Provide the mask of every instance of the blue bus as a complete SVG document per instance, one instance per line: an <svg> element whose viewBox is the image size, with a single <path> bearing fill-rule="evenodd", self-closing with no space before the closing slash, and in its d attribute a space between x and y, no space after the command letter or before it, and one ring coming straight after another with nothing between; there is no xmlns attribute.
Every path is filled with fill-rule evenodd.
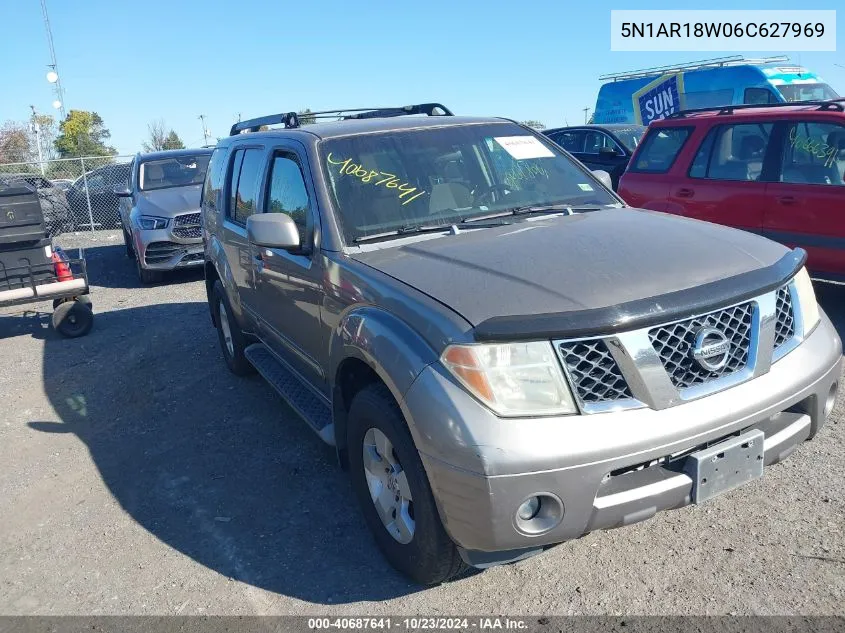
<svg viewBox="0 0 845 633"><path fill-rule="evenodd" d="M605 82L600 88L594 113L594 124L629 123L644 125L683 109L705 108L748 103L752 104L834 99L838 97L836 92L818 76L802 67L789 64L786 56L759 60L746 60L741 55L674 66L668 66L600 77Z"/></svg>

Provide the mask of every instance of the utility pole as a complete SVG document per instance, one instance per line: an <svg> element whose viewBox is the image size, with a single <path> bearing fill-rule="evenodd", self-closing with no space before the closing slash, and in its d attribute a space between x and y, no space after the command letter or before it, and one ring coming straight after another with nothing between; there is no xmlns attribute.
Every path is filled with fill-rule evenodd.
<svg viewBox="0 0 845 633"><path fill-rule="evenodd" d="M56 58L52 34L46 4L46 0L41 0L41 6L46 30L51 62L48 66L52 69L52 73L48 73L48 79L53 85L54 93L56 97L54 105L60 112L62 121L66 118L63 89L61 83L61 79L58 73ZM56 77L54 81L52 77Z"/></svg>
<svg viewBox="0 0 845 633"><path fill-rule="evenodd" d="M42 153L40 129L36 116L37 113L34 105L31 105L32 117L31 128L35 135L39 166L42 177L45 176L45 172Z"/></svg>
<svg viewBox="0 0 845 633"><path fill-rule="evenodd" d="M201 120L203 130L204 140L204 145L208 145L208 131L205 124L205 115L201 113L198 117L199 120Z"/></svg>
<svg viewBox="0 0 845 633"><path fill-rule="evenodd" d="M585 107L584 109L583 107L584 117L584 124L587 124L588 122L588 114L590 110L590 108L589 107Z"/></svg>

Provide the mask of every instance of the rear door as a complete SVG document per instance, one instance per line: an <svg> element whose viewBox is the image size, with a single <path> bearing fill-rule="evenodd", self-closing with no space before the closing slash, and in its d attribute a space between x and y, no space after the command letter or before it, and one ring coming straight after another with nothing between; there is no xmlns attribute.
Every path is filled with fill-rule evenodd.
<svg viewBox="0 0 845 633"><path fill-rule="evenodd" d="M669 202L685 216L738 228L759 232L762 228L765 205L766 180L770 178L773 163L772 122L753 122L729 123L712 127L697 149L687 172L671 185L669 192Z"/></svg>
<svg viewBox="0 0 845 633"><path fill-rule="evenodd" d="M790 246L800 246L808 252L808 266L816 276L845 281L845 125L830 119L809 119L779 123L778 143L779 147L776 178L767 185L766 194L767 201L763 229L766 236Z"/></svg>

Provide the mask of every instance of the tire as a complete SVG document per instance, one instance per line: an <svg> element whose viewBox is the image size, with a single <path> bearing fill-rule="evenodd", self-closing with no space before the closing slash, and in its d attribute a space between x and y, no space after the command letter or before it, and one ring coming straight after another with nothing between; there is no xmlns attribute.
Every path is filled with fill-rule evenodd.
<svg viewBox="0 0 845 633"><path fill-rule="evenodd" d="M161 281L163 277L163 273L160 271L152 270L148 270L142 267L141 262L139 257L136 257L136 269L140 280L142 284L147 285L157 283Z"/></svg>
<svg viewBox="0 0 845 633"><path fill-rule="evenodd" d="M227 366L232 373L239 376L245 376L255 373L255 369L244 354L247 343L246 339L233 315L229 302L222 284L219 280L216 280L213 287L212 296L212 310L222 352Z"/></svg>
<svg viewBox="0 0 845 633"><path fill-rule="evenodd" d="M74 300L89 307L93 312L93 303L90 295L80 295L72 299L55 299L53 302L53 308L54 310L60 305L69 301L73 301Z"/></svg>
<svg viewBox="0 0 845 633"><path fill-rule="evenodd" d="M367 386L354 397L350 409L347 426L349 459L352 484L367 523L379 548L392 566L422 585L436 585L451 579L466 569L455 545L447 535L441 521L424 468L401 411L387 388L381 383ZM408 537L408 530L393 529L399 538L393 535L381 517L372 496L364 461L365 445L370 452L373 447L370 442L375 435L368 434L377 430L382 433L392 445L392 452L399 468L393 467L393 473L404 474L412 500L405 511L406 500L401 496L402 512L412 517L414 525L410 541L400 542ZM391 498L399 496L403 486L380 488Z"/></svg>
<svg viewBox="0 0 845 633"><path fill-rule="evenodd" d="M123 234L125 246L125 250L127 258L131 259L135 259L135 253L131 238L125 229L123 229Z"/></svg>
<svg viewBox="0 0 845 633"><path fill-rule="evenodd" d="M51 321L54 329L64 336L70 338L75 338L88 334L92 327L93 323L93 313L90 307L83 303L76 301L67 301L57 306L53 313Z"/></svg>

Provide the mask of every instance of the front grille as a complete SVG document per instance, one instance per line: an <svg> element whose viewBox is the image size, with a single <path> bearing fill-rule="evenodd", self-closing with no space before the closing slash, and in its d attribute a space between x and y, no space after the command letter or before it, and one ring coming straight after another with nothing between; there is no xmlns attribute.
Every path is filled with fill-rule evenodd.
<svg viewBox="0 0 845 633"><path fill-rule="evenodd" d="M198 253L194 253L185 255L179 263L185 263L189 262L200 261L204 259L204 253L200 252Z"/></svg>
<svg viewBox="0 0 845 633"><path fill-rule="evenodd" d="M751 340L751 328L753 309L753 303L749 302L711 313L706 315L651 329L648 333L651 342L670 378L676 388L682 389L701 384L738 371L747 365ZM702 367L692 357L691 353L698 331L704 327L712 327L723 333L731 343L726 364L717 371L710 371Z"/></svg>
<svg viewBox="0 0 845 633"><path fill-rule="evenodd" d="M788 285L782 287L777 291L776 302L776 319L774 349L778 348L793 337L795 332L794 316L790 291Z"/></svg>
<svg viewBox="0 0 845 633"><path fill-rule="evenodd" d="M583 404L593 404L628 399L633 397L619 368L603 340L595 339L583 341L565 342L559 344L560 355L567 369L577 395Z"/></svg>
<svg viewBox="0 0 845 633"><path fill-rule="evenodd" d="M144 258L147 264L158 264L167 262L175 255L183 250L185 246L171 242L153 242L148 245L144 254Z"/></svg>
<svg viewBox="0 0 845 633"><path fill-rule="evenodd" d="M173 235L182 239L197 238L201 238L201 216L198 211L197 213L192 213L180 215L174 218L174 227L172 231Z"/></svg>

